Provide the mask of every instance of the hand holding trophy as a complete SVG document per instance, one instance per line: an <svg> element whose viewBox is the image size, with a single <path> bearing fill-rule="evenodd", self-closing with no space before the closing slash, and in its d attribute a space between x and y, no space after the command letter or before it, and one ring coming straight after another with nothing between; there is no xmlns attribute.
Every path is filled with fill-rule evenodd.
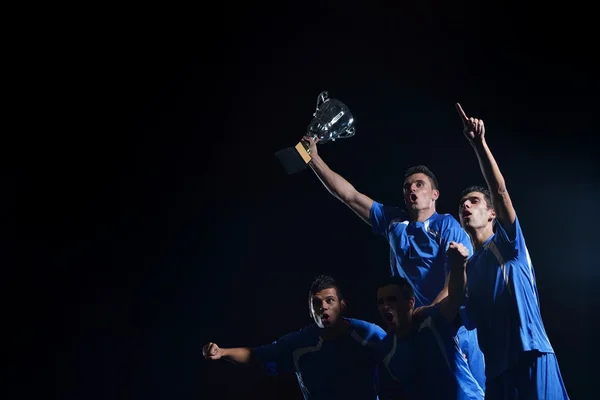
<svg viewBox="0 0 600 400"><path fill-rule="evenodd" d="M321 144L338 139L343 139L351 137L355 134L354 120L347 106L338 100L334 99L330 99L327 92L323 91L318 96L316 108L312 121L308 124L306 135ZM301 140L296 146L280 150L275 154L285 169L288 174L293 174L305 169L311 159L310 152L310 145L306 140Z"/></svg>

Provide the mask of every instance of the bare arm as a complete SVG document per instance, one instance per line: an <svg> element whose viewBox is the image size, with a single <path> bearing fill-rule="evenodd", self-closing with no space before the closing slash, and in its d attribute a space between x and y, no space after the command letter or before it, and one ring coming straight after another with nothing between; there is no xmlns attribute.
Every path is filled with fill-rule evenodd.
<svg viewBox="0 0 600 400"><path fill-rule="evenodd" d="M213 360L224 359L230 362L238 364L249 364L254 362L255 360L252 349L246 347L234 348L221 348L216 344L211 342L203 347L203 354L206 359Z"/></svg>
<svg viewBox="0 0 600 400"><path fill-rule="evenodd" d="M485 139L485 129L483 121L475 118L467 118L459 103L457 103L456 107L463 121L464 129L464 133L474 149L478 159L481 171L488 186L490 192L493 205L498 221L505 227L513 224L516 218L516 213L509 195L504 178L501 173L497 163L490 150Z"/></svg>
<svg viewBox="0 0 600 400"><path fill-rule="evenodd" d="M477 156L482 173L490 191L492 203L499 221L503 226L509 226L513 224L516 218L516 213L506 187L505 181L493 156L484 138L480 139L482 140L471 142ZM480 121L482 128L483 126L483 121Z"/></svg>
<svg viewBox="0 0 600 400"><path fill-rule="evenodd" d="M252 354L252 349L243 347L241 348L234 348L222 349L223 353L222 358L228 361L238 364L248 364L252 362L254 358Z"/></svg>
<svg viewBox="0 0 600 400"><path fill-rule="evenodd" d="M469 250L461 243L453 242L449 245L448 256L451 267L447 288L447 296L440 301L440 312L449 322L454 320L465 298L466 284L466 266L469 254Z"/></svg>
<svg viewBox="0 0 600 400"><path fill-rule="evenodd" d="M418 307L414 310L415 314L413 315L419 315L427 309L428 309L445 300L448 296L449 289L448 288L449 283L451 279L450 276L452 272L451 270L447 275L444 287L442 289L437 296L432 302L431 304L426 305Z"/></svg>
<svg viewBox="0 0 600 400"><path fill-rule="evenodd" d="M451 242L455 242L463 244L471 254L473 250L471 239L457 221L452 218L452 220L442 234L444 246L447 252L448 247ZM432 303L434 305L438 303L448 295L448 288L451 272L451 266L448 258L446 254L444 269L447 273L444 287ZM439 250L443 252L443 249Z"/></svg>
<svg viewBox="0 0 600 400"><path fill-rule="evenodd" d="M369 197L357 191L352 184L335 172L331 170L328 166L320 157L317 152L315 142L310 139L311 145L310 144L311 153L311 160L309 164L311 168L329 192L345 204L363 220L370 225L370 213L373 202Z"/></svg>
<svg viewBox="0 0 600 400"><path fill-rule="evenodd" d="M435 305L448 296L449 289L448 287L451 280L452 269L447 276L446 278L445 285L437 296L433 301L431 305Z"/></svg>

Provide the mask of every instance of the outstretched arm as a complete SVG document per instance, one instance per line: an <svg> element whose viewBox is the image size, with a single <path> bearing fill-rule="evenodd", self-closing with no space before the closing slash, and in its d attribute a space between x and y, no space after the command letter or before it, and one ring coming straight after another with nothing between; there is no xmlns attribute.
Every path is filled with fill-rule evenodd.
<svg viewBox="0 0 600 400"><path fill-rule="evenodd" d="M364 221L370 225L370 213L373 202L369 197L357 191L354 186L341 176L330 169L326 163L322 160L318 154L316 143L311 137L304 137L304 140L310 143L310 148L311 160L309 164L312 169L329 192L349 207L353 211Z"/></svg>
<svg viewBox="0 0 600 400"><path fill-rule="evenodd" d="M495 210L498 221L505 227L511 226L517 217L509 195L504 178L501 173L497 163L490 150L485 138L485 128L482 120L474 118L468 118L459 103L456 103L456 108L462 119L464 128L464 134L471 144L477 156L482 173L490 191L492 203Z"/></svg>
<svg viewBox="0 0 600 400"><path fill-rule="evenodd" d="M253 355L252 349L244 347L238 348L221 348L215 343L211 343L206 344L203 348L203 355L206 359L213 360L224 359L233 363L240 364L250 364L254 362L255 358Z"/></svg>

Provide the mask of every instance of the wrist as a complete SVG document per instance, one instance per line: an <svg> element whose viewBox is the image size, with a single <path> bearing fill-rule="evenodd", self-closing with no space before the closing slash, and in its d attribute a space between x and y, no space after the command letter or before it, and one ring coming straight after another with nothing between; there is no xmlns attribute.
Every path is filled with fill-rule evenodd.
<svg viewBox="0 0 600 400"><path fill-rule="evenodd" d="M317 154L313 154L315 155L311 155L311 158L309 162L309 165L313 165L321 162L322 161L319 155Z"/></svg>
<svg viewBox="0 0 600 400"><path fill-rule="evenodd" d="M479 150L484 148L485 142L485 138L474 138L476 139L471 139L469 140L471 145L475 150Z"/></svg>

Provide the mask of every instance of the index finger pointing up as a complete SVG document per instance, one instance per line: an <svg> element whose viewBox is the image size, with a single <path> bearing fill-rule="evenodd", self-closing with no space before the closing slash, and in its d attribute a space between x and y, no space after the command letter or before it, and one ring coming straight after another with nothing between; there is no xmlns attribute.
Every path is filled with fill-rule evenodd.
<svg viewBox="0 0 600 400"><path fill-rule="evenodd" d="M463 123L467 123L468 119L468 118L462 108L460 104L458 103L455 104L455 105L458 112L460 116L463 121Z"/></svg>

